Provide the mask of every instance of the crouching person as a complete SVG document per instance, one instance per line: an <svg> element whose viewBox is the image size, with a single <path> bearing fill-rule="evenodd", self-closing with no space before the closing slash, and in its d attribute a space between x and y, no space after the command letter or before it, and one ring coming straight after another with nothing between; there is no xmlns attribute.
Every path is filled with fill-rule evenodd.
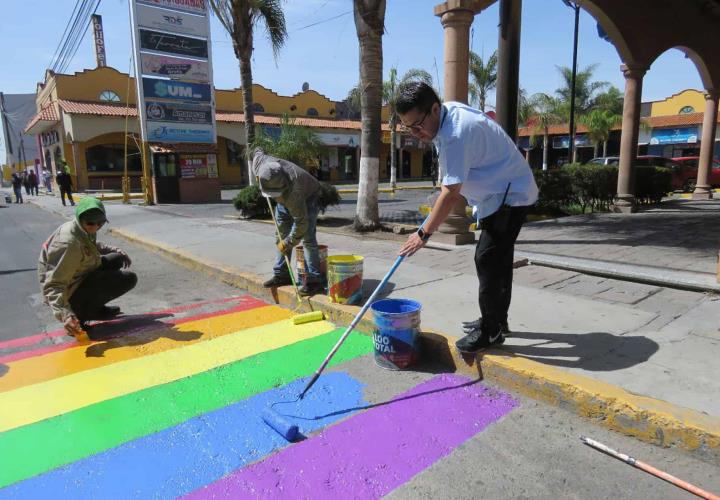
<svg viewBox="0 0 720 500"><path fill-rule="evenodd" d="M87 330L86 321L109 319L121 313L119 307L105 305L133 289L137 282L136 274L126 270L132 263L126 252L97 241L97 233L107 220L103 203L94 197L85 197L76 206L74 220L64 223L43 244L38 265L38 274L42 293L46 302L51 308L56 318L63 323L68 334L74 336L81 330Z"/></svg>
<svg viewBox="0 0 720 500"><path fill-rule="evenodd" d="M305 296L323 293L324 289L321 281L319 252L316 236L316 224L319 211L318 204L318 197L320 186L317 180L305 170L291 162L267 155L260 149L254 149L252 161L253 174L257 179L263 196L276 200L275 217L280 235L277 245L278 253L273 269L273 277L264 283L264 287L277 287L291 284L290 273L285 258L290 261L293 248L302 241L308 276L307 281L299 290L300 295Z"/></svg>

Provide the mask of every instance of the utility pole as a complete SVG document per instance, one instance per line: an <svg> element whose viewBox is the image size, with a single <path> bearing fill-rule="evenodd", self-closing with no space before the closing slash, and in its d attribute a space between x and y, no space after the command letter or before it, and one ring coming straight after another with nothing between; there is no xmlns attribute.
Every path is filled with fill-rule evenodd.
<svg viewBox="0 0 720 500"><path fill-rule="evenodd" d="M568 149L568 162L570 163L574 161L575 146L575 111L576 89L577 59L578 38L579 26L579 19L580 9L579 5L568 0L563 0L566 5L574 9L574 32L573 55L571 82L571 95L570 106L569 129L569 135L570 137Z"/></svg>
<svg viewBox="0 0 720 500"><path fill-rule="evenodd" d="M9 164L11 168L13 168L14 160L14 155L12 146L12 142L10 134L10 125L7 118L5 105L4 94L0 91L0 115L2 115L2 119L4 124L4 140L6 149L6 153L9 158Z"/></svg>

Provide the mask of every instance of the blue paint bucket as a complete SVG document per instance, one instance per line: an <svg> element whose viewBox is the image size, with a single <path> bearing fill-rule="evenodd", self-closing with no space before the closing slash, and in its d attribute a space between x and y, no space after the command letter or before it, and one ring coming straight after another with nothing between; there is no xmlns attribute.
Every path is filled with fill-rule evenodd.
<svg viewBox="0 0 720 500"><path fill-rule="evenodd" d="M394 370L405 369L419 360L419 341L421 304L417 301L406 299L384 299L374 302L371 306L375 327L373 334L374 352L374 358L377 365L383 368Z"/></svg>

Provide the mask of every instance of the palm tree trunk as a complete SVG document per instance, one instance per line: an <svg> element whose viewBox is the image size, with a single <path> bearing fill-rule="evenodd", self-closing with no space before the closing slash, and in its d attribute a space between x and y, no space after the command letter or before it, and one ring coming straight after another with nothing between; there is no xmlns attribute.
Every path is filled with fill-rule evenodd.
<svg viewBox="0 0 720 500"><path fill-rule="evenodd" d="M607 140L603 141L603 157L606 157L607 155Z"/></svg>
<svg viewBox="0 0 720 500"><path fill-rule="evenodd" d="M354 226L357 231L375 230L379 225L378 194L379 160L381 137L381 116L383 77L382 71L383 65L382 36L384 28L385 0L354 0L354 15L360 50L361 112L361 152L357 206Z"/></svg>
<svg viewBox="0 0 720 500"><path fill-rule="evenodd" d="M240 72L243 100L245 126L246 154L246 168L248 179L248 185L256 185L251 170L251 163L247 153L250 151L250 146L255 141L254 115L252 85L251 53L243 54L240 58Z"/></svg>
<svg viewBox="0 0 720 500"><path fill-rule="evenodd" d="M391 141L390 150L390 180L391 188L395 190L397 179L397 151L395 146L396 144L396 119L393 117L391 117L390 122L390 143Z"/></svg>
<svg viewBox="0 0 720 500"><path fill-rule="evenodd" d="M599 141L596 141L594 144L594 157L598 157L599 147Z"/></svg>
<svg viewBox="0 0 720 500"><path fill-rule="evenodd" d="M542 169L545 171L549 170L548 169L548 150L549 136L548 129L546 128L544 133L543 140L543 165Z"/></svg>

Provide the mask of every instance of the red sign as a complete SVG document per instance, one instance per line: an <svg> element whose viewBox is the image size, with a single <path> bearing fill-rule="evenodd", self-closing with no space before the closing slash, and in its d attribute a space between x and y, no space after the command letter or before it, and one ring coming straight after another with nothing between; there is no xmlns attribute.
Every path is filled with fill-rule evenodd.
<svg viewBox="0 0 720 500"><path fill-rule="evenodd" d="M180 160L181 178L204 178L208 177L208 168L207 155L181 155Z"/></svg>

